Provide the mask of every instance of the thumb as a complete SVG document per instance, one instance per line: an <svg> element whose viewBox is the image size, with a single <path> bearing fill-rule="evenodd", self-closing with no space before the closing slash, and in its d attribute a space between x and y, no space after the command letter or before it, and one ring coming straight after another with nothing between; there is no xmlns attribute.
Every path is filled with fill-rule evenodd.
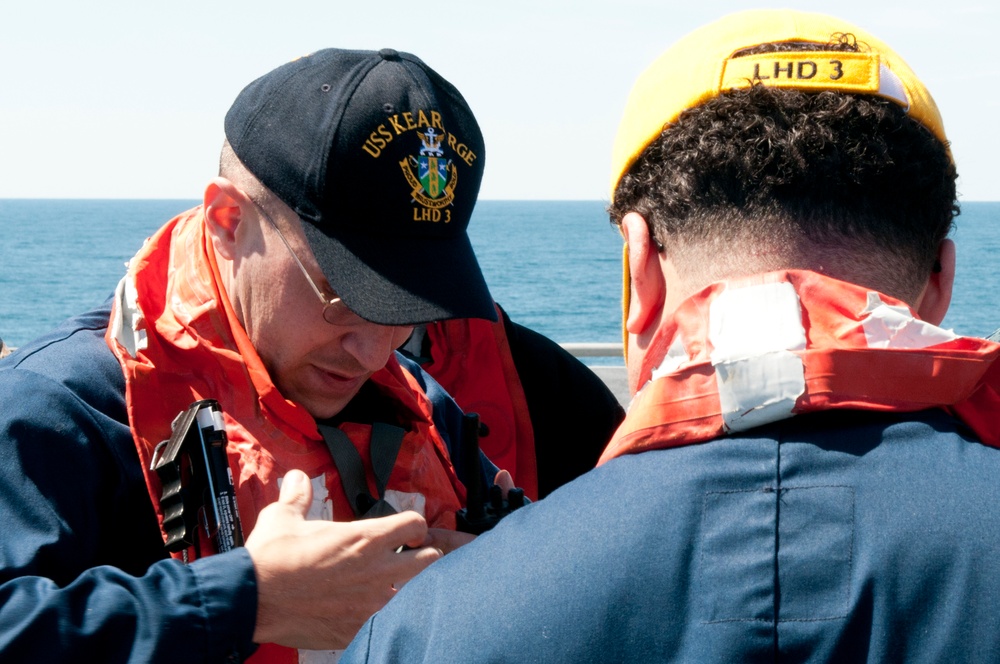
<svg viewBox="0 0 1000 664"><path fill-rule="evenodd" d="M502 496L506 499L510 490L515 488L515 484L508 470L500 470L496 475L494 479L494 484L500 487L502 492Z"/></svg>
<svg viewBox="0 0 1000 664"><path fill-rule="evenodd" d="M304 517L307 513L312 500L312 486L308 477L302 470L292 469L285 474L282 480L279 497L279 502L289 506L299 512Z"/></svg>

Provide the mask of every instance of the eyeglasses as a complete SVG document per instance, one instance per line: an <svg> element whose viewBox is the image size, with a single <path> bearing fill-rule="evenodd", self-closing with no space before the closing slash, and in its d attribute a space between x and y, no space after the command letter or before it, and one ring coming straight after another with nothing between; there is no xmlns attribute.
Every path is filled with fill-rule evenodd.
<svg viewBox="0 0 1000 664"><path fill-rule="evenodd" d="M260 213L268 222L280 238L323 306L322 316L325 321L332 325L348 325L357 320L357 318L340 297L335 295L330 298L326 297L309 274L304 265L269 214L261 206L251 199L251 201Z"/></svg>

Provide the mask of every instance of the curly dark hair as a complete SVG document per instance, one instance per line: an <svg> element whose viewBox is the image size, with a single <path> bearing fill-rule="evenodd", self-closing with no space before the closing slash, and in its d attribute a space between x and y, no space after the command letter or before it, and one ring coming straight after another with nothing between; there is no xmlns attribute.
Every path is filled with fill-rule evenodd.
<svg viewBox="0 0 1000 664"><path fill-rule="evenodd" d="M643 215L659 245L685 249L676 253L681 269L699 270L716 279L769 269L810 268L874 288L908 301L918 295L958 212L955 183L957 174L945 145L892 101L869 95L777 89L758 84L723 94L683 114L647 147L619 182L609 213L615 225L631 210ZM851 35L835 35L833 45L801 44L766 45L742 54L775 50L859 50Z"/></svg>

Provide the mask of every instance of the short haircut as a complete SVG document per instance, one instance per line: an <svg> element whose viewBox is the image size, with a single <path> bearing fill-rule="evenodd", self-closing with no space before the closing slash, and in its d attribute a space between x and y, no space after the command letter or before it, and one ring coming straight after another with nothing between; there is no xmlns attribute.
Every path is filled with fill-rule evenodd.
<svg viewBox="0 0 1000 664"><path fill-rule="evenodd" d="M284 215L277 214L277 209L282 202L279 197L268 189L241 161L235 153L228 141L225 141L220 154L219 175L231 181L239 187L258 205L273 215L274 222L283 230L288 230L288 224L284 219Z"/></svg>
<svg viewBox="0 0 1000 664"><path fill-rule="evenodd" d="M939 244L948 235L957 211L955 182L957 175L946 145L892 101L875 96L825 91L809 92L756 85L724 93L684 113L647 147L619 182L609 212L616 225L630 210L644 215L655 238L678 263L680 269L711 280L774 269L810 268L913 302L935 263ZM780 50L859 50L851 35L837 35L831 44L766 44L739 55Z"/></svg>

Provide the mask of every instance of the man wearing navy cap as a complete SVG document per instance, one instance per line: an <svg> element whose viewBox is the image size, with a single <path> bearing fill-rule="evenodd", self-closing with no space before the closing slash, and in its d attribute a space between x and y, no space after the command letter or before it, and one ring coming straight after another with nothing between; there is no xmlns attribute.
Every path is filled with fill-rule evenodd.
<svg viewBox="0 0 1000 664"><path fill-rule="evenodd" d="M288 63L246 86L226 116L220 175L207 185L202 204L166 223L133 258L110 306L78 317L3 362L0 379L0 659L14 661L239 661L332 661L365 619L411 577L466 538L451 532L466 494L449 460L448 445L460 413L433 382L393 354L417 324L449 318L497 318L466 232L481 181L485 156L480 128L459 92L417 58L405 53L327 49ZM199 510L200 524L181 530L169 559L163 545L176 521L159 472L178 415L201 400L214 400L221 407L211 416L228 438L221 476L231 475L246 547L228 549L211 537L215 523ZM384 518L346 523L331 522L389 514Z"/></svg>

